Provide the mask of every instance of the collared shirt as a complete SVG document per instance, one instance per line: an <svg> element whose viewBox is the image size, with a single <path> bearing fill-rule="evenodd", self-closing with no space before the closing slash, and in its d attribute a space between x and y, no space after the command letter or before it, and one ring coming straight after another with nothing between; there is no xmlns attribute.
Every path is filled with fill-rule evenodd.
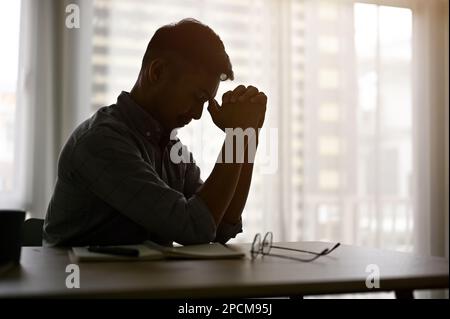
<svg viewBox="0 0 450 319"><path fill-rule="evenodd" d="M59 245L68 246L129 244L138 243L149 239L164 245L171 245L174 241L182 245L205 243L216 241L224 243L242 231L242 221L234 225L221 222L217 228L208 208L196 192L203 183L200 177L200 170L195 163L191 153L189 162L174 163L170 158L170 150L179 140L170 140L164 136L162 126L141 107L135 103L127 92L122 92L118 98L117 103L100 109L90 118L78 126L68 139L59 157L57 179L53 195L49 204L44 225L44 244L52 246Z"/></svg>

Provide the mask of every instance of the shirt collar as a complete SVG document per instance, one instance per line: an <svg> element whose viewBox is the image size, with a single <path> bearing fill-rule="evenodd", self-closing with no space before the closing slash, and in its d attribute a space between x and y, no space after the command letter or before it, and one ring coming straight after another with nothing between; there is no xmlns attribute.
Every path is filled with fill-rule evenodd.
<svg viewBox="0 0 450 319"><path fill-rule="evenodd" d="M135 129L142 133L143 135L153 139L158 142L160 142L163 136L164 130L161 124L155 119L139 105L133 100L128 92L122 91L117 100L117 104L120 109L124 111L124 115L130 120Z"/></svg>

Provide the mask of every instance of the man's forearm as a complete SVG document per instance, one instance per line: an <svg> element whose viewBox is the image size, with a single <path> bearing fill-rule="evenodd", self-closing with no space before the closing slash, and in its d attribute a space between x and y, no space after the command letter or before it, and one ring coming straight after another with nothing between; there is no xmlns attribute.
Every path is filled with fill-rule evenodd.
<svg viewBox="0 0 450 319"><path fill-rule="evenodd" d="M238 184L236 190L232 199L223 217L223 221L230 224L235 224L239 221L247 200L251 182L256 152L256 149L248 154L248 146L253 144L248 143L245 152L245 159L241 171ZM258 143L258 134L257 137L255 146L257 147Z"/></svg>
<svg viewBox="0 0 450 319"><path fill-rule="evenodd" d="M253 170L253 163L244 163L242 167L240 175L238 184L234 195L223 217L223 221L229 224L236 224L239 220L246 203L251 183L252 174Z"/></svg>
<svg viewBox="0 0 450 319"><path fill-rule="evenodd" d="M243 163L226 163L222 160L216 163L210 175L197 193L203 200L211 212L216 223L216 225L219 225L236 192L237 187L239 182ZM221 151L221 155L225 155L226 149L225 145L234 137L228 134L227 135Z"/></svg>

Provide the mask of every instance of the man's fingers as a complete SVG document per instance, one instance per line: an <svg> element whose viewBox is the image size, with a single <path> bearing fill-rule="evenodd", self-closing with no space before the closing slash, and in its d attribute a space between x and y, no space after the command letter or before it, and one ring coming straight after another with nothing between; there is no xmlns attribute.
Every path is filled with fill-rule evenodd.
<svg viewBox="0 0 450 319"><path fill-rule="evenodd" d="M250 100L251 103L266 104L267 102L267 97L263 92L259 92L257 95L253 96Z"/></svg>
<svg viewBox="0 0 450 319"><path fill-rule="evenodd" d="M234 103L235 102L237 101L238 97L246 91L246 87L244 85L240 85L234 89L232 93L230 101Z"/></svg>
<svg viewBox="0 0 450 319"><path fill-rule="evenodd" d="M245 101L253 97L259 93L258 89L256 87L252 86L248 86L246 91L241 95L240 96L238 99L239 102Z"/></svg>
<svg viewBox="0 0 450 319"><path fill-rule="evenodd" d="M222 96L222 104L230 102L231 97L233 93L233 91L229 91L225 92Z"/></svg>

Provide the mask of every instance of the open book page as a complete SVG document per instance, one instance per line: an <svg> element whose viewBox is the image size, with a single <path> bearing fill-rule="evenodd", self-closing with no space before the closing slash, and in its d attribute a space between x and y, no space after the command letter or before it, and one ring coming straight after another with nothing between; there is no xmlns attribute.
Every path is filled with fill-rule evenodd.
<svg viewBox="0 0 450 319"><path fill-rule="evenodd" d="M241 252L231 249L219 243L202 244L198 245L192 245L172 247L162 246L150 241L145 241L144 244L151 248L161 251L166 257L171 258L179 258L202 259L209 259L232 258L240 258L245 256L245 254Z"/></svg>
<svg viewBox="0 0 450 319"><path fill-rule="evenodd" d="M130 248L139 250L139 257L130 257L104 253L93 252L88 250L88 247L73 247L69 257L74 261L80 262L87 261L137 261L160 260L166 258L189 259L212 259L235 258L240 258L245 256L245 254L241 252L233 250L221 244L217 243L172 247L162 246L150 241L147 241L139 245L132 245L110 246L113 247L117 247Z"/></svg>

